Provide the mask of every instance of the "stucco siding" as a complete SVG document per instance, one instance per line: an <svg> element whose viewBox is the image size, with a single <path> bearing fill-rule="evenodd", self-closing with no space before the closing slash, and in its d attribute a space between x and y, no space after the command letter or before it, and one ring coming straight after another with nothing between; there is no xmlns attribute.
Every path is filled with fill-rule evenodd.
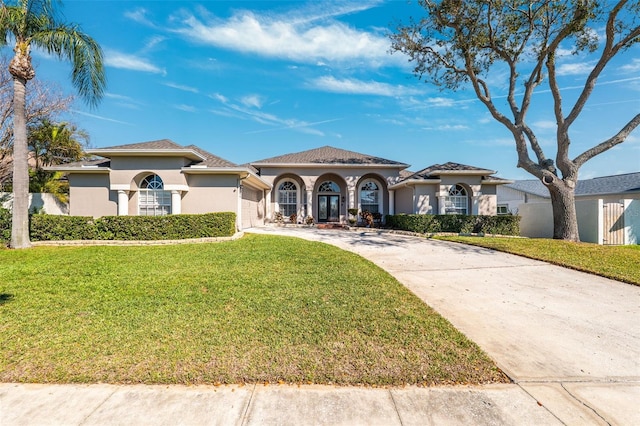
<svg viewBox="0 0 640 426"><path fill-rule="evenodd" d="M488 195L483 194L478 197L477 201L477 209L478 215L497 215L497 198L495 195L487 194Z"/></svg>
<svg viewBox="0 0 640 426"><path fill-rule="evenodd" d="M69 176L70 191L69 200L69 214L73 216L88 216L99 217L117 214L117 200L115 192L109 190L109 176L106 174L77 174L71 173Z"/></svg>
<svg viewBox="0 0 640 426"><path fill-rule="evenodd" d="M437 185L417 185L415 188L415 213L422 214L437 214L437 197L436 195Z"/></svg>
<svg viewBox="0 0 640 426"><path fill-rule="evenodd" d="M241 225L243 229L255 226L260 226L264 224L264 206L265 208L263 193L264 191L245 186L242 193L242 221Z"/></svg>
<svg viewBox="0 0 640 426"><path fill-rule="evenodd" d="M413 187L403 187L395 191L395 214L411 214L415 213L413 203Z"/></svg>
<svg viewBox="0 0 640 426"><path fill-rule="evenodd" d="M238 214L238 178L234 175L198 175L194 174L188 176L189 191L183 194L182 199L182 212L190 214L199 214L213 212L218 212L231 211Z"/></svg>

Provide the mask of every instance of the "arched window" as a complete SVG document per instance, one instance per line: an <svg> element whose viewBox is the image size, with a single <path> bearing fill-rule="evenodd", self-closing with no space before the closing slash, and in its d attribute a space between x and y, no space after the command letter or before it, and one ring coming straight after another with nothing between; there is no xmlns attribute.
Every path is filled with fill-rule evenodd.
<svg viewBox="0 0 640 426"><path fill-rule="evenodd" d="M468 195L466 189L462 186L458 184L451 187L449 191L449 195L445 199L445 210L446 214L468 214Z"/></svg>
<svg viewBox="0 0 640 426"><path fill-rule="evenodd" d="M331 181L324 181L319 187L318 192L321 193L337 193L341 192L339 187L335 182Z"/></svg>
<svg viewBox="0 0 640 426"><path fill-rule="evenodd" d="M297 187L295 183L291 181L286 181L281 183L278 189L278 196L279 210L281 214L285 217L289 217L293 214L297 214Z"/></svg>
<svg viewBox="0 0 640 426"><path fill-rule="evenodd" d="M157 216L168 215L171 210L171 195L169 191L165 191L163 181L158 175L153 174L144 178L141 182L139 188L139 214L143 216Z"/></svg>
<svg viewBox="0 0 640 426"><path fill-rule="evenodd" d="M380 212L380 191L379 186L376 182L372 181L365 181L360 187L360 207L361 211L368 211L372 213L376 213Z"/></svg>

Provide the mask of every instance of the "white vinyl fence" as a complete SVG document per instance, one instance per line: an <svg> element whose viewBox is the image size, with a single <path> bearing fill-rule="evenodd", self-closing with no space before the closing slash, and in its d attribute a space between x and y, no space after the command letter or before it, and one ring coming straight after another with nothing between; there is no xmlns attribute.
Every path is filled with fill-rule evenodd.
<svg viewBox="0 0 640 426"><path fill-rule="evenodd" d="M624 199L617 201L604 201L603 199L577 200L576 205L579 232L581 241L609 245L631 245L640 244L640 199ZM520 232L522 236L534 238L553 238L553 216L550 202L538 202L536 203L523 203L518 206L518 213L521 217Z"/></svg>
<svg viewBox="0 0 640 426"><path fill-rule="evenodd" d="M68 204L62 203L51 194L47 193L29 193L30 200L29 209L41 211L44 213L54 215L69 215L69 208ZM0 192L0 198L2 207L11 210L13 202L13 197L12 193L6 193Z"/></svg>

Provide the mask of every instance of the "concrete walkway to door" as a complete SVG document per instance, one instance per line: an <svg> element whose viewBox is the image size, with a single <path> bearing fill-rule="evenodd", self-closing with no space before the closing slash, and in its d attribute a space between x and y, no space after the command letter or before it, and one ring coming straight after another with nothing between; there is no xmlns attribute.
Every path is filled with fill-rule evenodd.
<svg viewBox="0 0 640 426"><path fill-rule="evenodd" d="M477 247L388 233L376 230L356 231L319 230L311 228L267 227L249 230L250 232L285 235L325 242L356 253L370 260L390 273L488 353L516 384L564 424L640 424L640 287L630 285L533 260Z"/></svg>

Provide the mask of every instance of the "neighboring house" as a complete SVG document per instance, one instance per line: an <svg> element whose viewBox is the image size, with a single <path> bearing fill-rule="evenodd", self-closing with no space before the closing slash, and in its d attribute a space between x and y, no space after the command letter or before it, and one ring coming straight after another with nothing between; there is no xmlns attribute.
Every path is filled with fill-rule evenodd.
<svg viewBox="0 0 640 426"><path fill-rule="evenodd" d="M579 180L575 191L579 230L582 241L603 244L640 244L640 172L632 173ZM497 192L498 212L518 213L521 217L521 236L548 238L553 236L553 223L550 196L546 187L538 180L521 180L499 187Z"/></svg>
<svg viewBox="0 0 640 426"><path fill-rule="evenodd" d="M70 164L51 168L68 173L70 188L70 214L98 217L108 215L155 215L231 211L237 213L239 229L260 225L275 218L278 211L287 222L294 217L298 223L310 216L316 222L332 222L345 223L348 219L348 209L355 208L382 214L408 213L459 214L496 214L496 186L511 182L492 176L495 171L453 163L432 166L415 173L405 171L407 164L328 146L256 161L246 165L237 165L194 146L182 146L168 140L156 141L89 150L88 152L101 158L88 162Z"/></svg>

